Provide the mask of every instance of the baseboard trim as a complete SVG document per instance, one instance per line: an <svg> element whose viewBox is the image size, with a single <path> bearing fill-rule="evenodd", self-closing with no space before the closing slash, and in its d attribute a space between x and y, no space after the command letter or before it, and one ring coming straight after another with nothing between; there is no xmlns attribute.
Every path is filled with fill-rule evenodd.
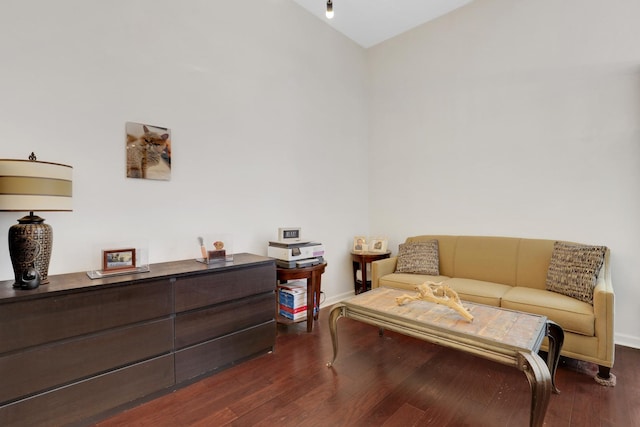
<svg viewBox="0 0 640 427"><path fill-rule="evenodd" d="M614 340L616 345L620 345L633 348L640 349L640 337L637 337L626 334L614 334Z"/></svg>
<svg viewBox="0 0 640 427"><path fill-rule="evenodd" d="M321 303L321 308L328 307L332 305L352 297L355 295L354 290L346 292L337 295L333 295Z"/></svg>

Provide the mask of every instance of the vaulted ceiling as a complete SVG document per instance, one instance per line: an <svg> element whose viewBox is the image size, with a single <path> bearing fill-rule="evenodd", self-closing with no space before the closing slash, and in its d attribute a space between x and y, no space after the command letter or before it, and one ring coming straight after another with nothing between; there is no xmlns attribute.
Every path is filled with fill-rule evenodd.
<svg viewBox="0 0 640 427"><path fill-rule="evenodd" d="M366 48L370 47L431 20L450 12L472 1L473 0L333 0L334 19L325 18L326 0L293 0L297 3L338 31L342 33L360 45Z"/></svg>

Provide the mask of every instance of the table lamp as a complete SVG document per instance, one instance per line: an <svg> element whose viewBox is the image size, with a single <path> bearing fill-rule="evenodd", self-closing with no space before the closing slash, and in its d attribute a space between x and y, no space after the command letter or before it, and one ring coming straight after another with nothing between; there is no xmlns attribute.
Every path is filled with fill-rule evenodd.
<svg viewBox="0 0 640 427"><path fill-rule="evenodd" d="M28 160L0 159L0 211L29 211L29 215L20 218L9 230L9 250L15 278L14 288L25 289L34 289L40 285L49 283L48 272L53 240L52 226L44 223L44 219L34 214L34 211L72 211L72 167L67 165L38 161L32 152Z"/></svg>

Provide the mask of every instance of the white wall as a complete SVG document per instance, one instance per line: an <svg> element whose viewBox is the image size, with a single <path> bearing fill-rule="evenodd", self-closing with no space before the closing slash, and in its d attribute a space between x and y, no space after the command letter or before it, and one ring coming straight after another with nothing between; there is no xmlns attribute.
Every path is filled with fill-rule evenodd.
<svg viewBox="0 0 640 427"><path fill-rule="evenodd" d="M322 281L328 299L354 292L348 255L353 235L368 231L366 179L361 179L366 168L367 122L365 51L289 0L206 1L130 0L105 1L89 0L12 0L3 2L0 17L0 158L26 158L33 150L40 160L64 163L74 166L73 213L41 213L54 228L54 246L50 274L100 268L100 249L127 242L148 245L150 263L198 257L197 235L231 235L234 252L251 252L266 255L267 240L275 240L279 226L301 226L306 237L325 243L329 265ZM170 127L173 141L172 178L170 182L125 179L124 125L127 120ZM14 278L6 243L0 246L0 281ZM7 230L24 213L0 212L0 230ZM366 191L355 191L354 182Z"/></svg>
<svg viewBox="0 0 640 427"><path fill-rule="evenodd" d="M368 50L371 74L371 164L376 166L370 181L370 219L373 232L388 234L393 250L409 235L436 233L509 236L558 239L607 245L612 251L612 276L616 298L616 339L618 343L640 347L640 271L637 267L640 244L640 29L640 1L618 0L612 3L593 0L539 1L478 0L448 15Z"/></svg>

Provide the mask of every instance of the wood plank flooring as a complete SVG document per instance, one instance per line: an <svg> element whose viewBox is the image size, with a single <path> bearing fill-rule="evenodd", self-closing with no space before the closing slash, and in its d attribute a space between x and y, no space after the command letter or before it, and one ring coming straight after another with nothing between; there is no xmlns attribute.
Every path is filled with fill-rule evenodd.
<svg viewBox="0 0 640 427"><path fill-rule="evenodd" d="M97 427L147 426L402 426L528 426L530 411L530 390L525 375L515 369L388 331L380 338L377 328L344 318L338 321L340 350L333 368L325 367L332 354L328 323L328 309L323 309L312 333L307 333L305 323L286 327L279 326L275 351L227 369L187 387L99 422ZM618 379L616 387L599 386L593 379L596 371L595 365L563 359L556 378L561 394L552 394L545 420L545 426L640 426L640 350L617 346L613 372Z"/></svg>

